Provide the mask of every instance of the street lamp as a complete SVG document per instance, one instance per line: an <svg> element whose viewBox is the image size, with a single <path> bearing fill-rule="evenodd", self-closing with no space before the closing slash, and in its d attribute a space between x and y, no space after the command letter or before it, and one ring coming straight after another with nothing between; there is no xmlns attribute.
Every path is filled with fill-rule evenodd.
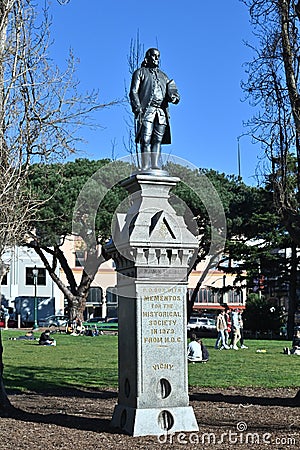
<svg viewBox="0 0 300 450"><path fill-rule="evenodd" d="M38 329L37 316L37 285L38 273L38 269L35 264L35 266L32 270L33 279L34 283L34 322L33 329Z"/></svg>

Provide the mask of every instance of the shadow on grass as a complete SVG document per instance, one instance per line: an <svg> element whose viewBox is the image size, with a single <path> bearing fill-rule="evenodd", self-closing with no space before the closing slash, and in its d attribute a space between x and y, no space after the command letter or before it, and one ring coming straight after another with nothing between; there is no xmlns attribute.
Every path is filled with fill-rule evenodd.
<svg viewBox="0 0 300 450"><path fill-rule="evenodd" d="M190 394L190 401L208 402L219 403L240 404L244 405L247 404L263 406L295 407L300 407L300 392L299 390L295 397L265 397L245 395L239 395L216 393L194 393Z"/></svg>
<svg viewBox="0 0 300 450"><path fill-rule="evenodd" d="M110 387L113 382L117 382L117 370L113 368L105 368L96 374L90 369L84 369L77 367L67 368L56 368L24 367L20 366L17 373L8 369L5 383L8 395L12 396L20 393L24 394L20 387L27 389L32 394L40 394L46 398L51 396L71 398L88 398L97 400L109 400L117 398L117 391ZM73 414L57 413L43 414L36 412L29 412L13 407L6 411L0 411L0 416L25 422L56 425L67 428L100 433L105 432L115 435L121 431L111 427L109 418L80 416ZM288 407L300 407L300 390L295 397L282 397L270 396L264 397L253 394L207 393L195 392L190 393L190 401L250 405Z"/></svg>
<svg viewBox="0 0 300 450"><path fill-rule="evenodd" d="M24 367L20 366L17 373L8 370L5 380L5 386L8 396L12 400L15 395L25 394L34 395L41 395L46 399L49 397L80 398L100 400L104 400L117 399L118 395L114 388L108 388L118 373L113 369L107 369L100 373L97 373L97 377L93 376L92 371L84 370L75 367L71 369ZM110 420L101 418L79 416L74 414L58 413L45 414L28 412L12 405L11 407L4 410L0 410L0 417L14 419L20 421L44 424L52 424L73 429L98 432L118 433L116 429L110 426ZM89 384L89 376L92 380Z"/></svg>
<svg viewBox="0 0 300 450"><path fill-rule="evenodd" d="M104 389L111 386L113 387L118 385L118 370L113 368L104 368L96 373L92 368L84 369L79 367L65 368L37 367L19 366L17 372L6 366L4 374L4 380L6 389L10 394L21 393L25 390L40 393L51 392L68 389L73 389L77 390L79 386L83 388L91 389L95 390L99 389Z"/></svg>

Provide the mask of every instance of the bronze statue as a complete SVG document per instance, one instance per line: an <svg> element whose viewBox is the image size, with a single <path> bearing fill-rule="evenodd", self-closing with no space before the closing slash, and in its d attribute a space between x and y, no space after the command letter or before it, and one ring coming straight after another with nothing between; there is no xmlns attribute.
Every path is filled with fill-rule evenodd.
<svg viewBox="0 0 300 450"><path fill-rule="evenodd" d="M171 140L169 120L168 103L178 104L180 97L174 81L169 79L166 74L159 69L160 53L158 49L152 47L146 52L144 60L140 68L133 73L130 91L130 97L131 105L136 121L136 143L140 143L141 151L141 167L142 171L147 171L153 169L159 169L159 160L161 144L170 144Z"/></svg>

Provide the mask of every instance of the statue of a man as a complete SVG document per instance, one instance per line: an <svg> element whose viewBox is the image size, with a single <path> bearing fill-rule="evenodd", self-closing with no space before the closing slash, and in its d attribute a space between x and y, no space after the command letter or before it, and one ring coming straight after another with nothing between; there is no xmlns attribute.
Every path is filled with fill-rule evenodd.
<svg viewBox="0 0 300 450"><path fill-rule="evenodd" d="M130 91L130 96L131 106L136 119L136 142L140 143L141 151L141 167L142 171L154 169L159 169L159 160L161 144L171 144L171 139L169 121L168 103L178 104L180 97L174 81L169 79L166 74L159 69L160 53L158 49L152 47L146 52L144 60L140 68L133 73Z"/></svg>

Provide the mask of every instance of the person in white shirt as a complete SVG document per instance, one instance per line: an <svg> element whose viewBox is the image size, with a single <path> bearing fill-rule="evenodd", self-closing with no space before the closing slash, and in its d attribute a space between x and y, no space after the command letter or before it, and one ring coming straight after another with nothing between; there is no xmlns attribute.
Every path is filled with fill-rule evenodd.
<svg viewBox="0 0 300 450"><path fill-rule="evenodd" d="M192 334L191 336L191 340L188 346L187 354L188 360L189 362L193 362L202 361L202 351L201 344L199 343L195 334Z"/></svg>
<svg viewBox="0 0 300 450"><path fill-rule="evenodd" d="M238 350L238 348L237 344L239 341L241 337L240 330L240 326L239 309L235 309L232 314L232 318L233 336L234 336L233 343L233 347L231 347L235 350Z"/></svg>

